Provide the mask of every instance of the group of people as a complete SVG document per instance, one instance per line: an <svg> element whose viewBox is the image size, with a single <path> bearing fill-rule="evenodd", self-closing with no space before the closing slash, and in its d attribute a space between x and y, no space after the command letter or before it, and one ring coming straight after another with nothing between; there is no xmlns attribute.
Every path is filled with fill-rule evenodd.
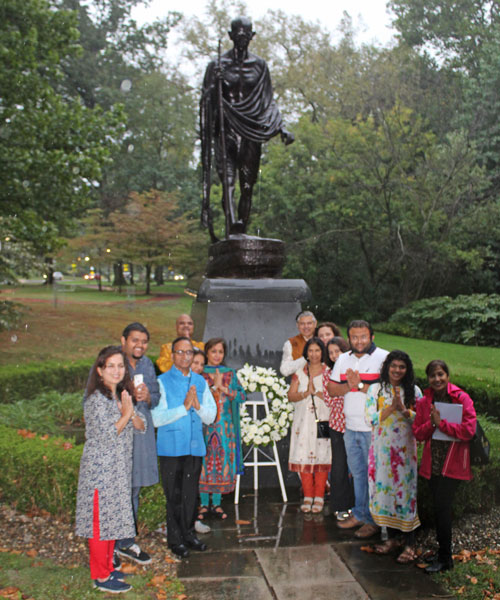
<svg viewBox="0 0 500 600"><path fill-rule="evenodd" d="M429 574L452 568L452 503L460 481L471 479L469 444L476 430L476 415L471 397L449 381L449 368L443 360L433 360L425 367L429 385L423 394L415 383L412 362L408 354L399 350L389 352L376 346L371 325L363 320L352 321L347 328L347 340L343 339L337 326L329 322L317 324L314 314L306 310L297 316L298 334L285 342L280 370L283 375L292 377L288 395L295 408L290 443L289 469L299 474L303 491L302 512L318 512L323 509L325 488L330 473L330 504L340 529L355 529L356 538L371 538L383 527L387 528L388 538L374 547L375 553L386 554L397 551L397 562L408 563L415 560L414 533L420 524L417 508L417 474L429 480L433 501L439 550L426 569ZM425 442L419 471L417 471L417 442ZM458 410L450 410L449 404L458 405Z"/></svg>
<svg viewBox="0 0 500 600"><path fill-rule="evenodd" d="M152 559L135 541L140 489L158 482L160 474L166 501L166 523L168 544L173 553L182 558L188 557L190 550L205 551L208 547L196 535L211 530L204 522L209 513L220 520L228 517L221 505L221 495L234 491L237 473L241 472L242 460L239 424L239 405L246 400L234 370L223 365L227 349L223 338L214 338L204 343L192 341L194 325L190 315L181 315L176 322L177 338L171 343L163 345L157 362L161 375L157 377L153 363L146 355L150 335L141 323L132 323L123 330L120 346L108 346L101 350L89 375L84 398L84 412L86 440L80 466L76 514L76 534L88 538L91 577L96 588L106 592L119 593L131 590L120 568L122 556L144 565Z"/></svg>
<svg viewBox="0 0 500 600"><path fill-rule="evenodd" d="M369 538L386 526L390 537L374 547L381 555L397 550L399 563L414 561L414 530L420 525L417 509L417 441L425 442L419 473L430 482L435 512L439 552L427 569L431 573L451 568L451 504L460 481L471 479L469 443L475 432L476 417L471 397L449 382L449 369L443 361L433 359L426 368L430 388L423 392L415 385L411 358L400 350L389 352L376 347L372 328L367 321L351 321L344 340L338 327L329 321L318 325L312 312L304 311L297 316L298 334L285 342L280 370L284 376L291 376L288 397L295 407L290 442L289 469L300 476L303 494L300 511L316 513L323 511L326 485L330 484L330 507L341 529L355 529L356 538ZM243 471L239 407L247 398L234 370L223 364L228 350L224 338L212 338L205 343L193 341L194 322L189 315L181 315L176 322L177 338L162 346L157 365L162 374L157 377L152 361L146 356L150 335L141 323L132 323L124 329L120 345L102 348L90 372L84 398L86 438L80 466L76 513L76 534L88 538L91 577L98 590L119 593L131 589L120 569L121 556L147 565L152 559L135 541L140 489L161 481L165 496L167 539L171 551L183 559L193 550L204 551L208 547L196 535L211 530L205 522L209 516L223 520L228 517L221 503L222 495L234 491L237 475ZM460 404L461 419L449 419L443 404Z"/></svg>

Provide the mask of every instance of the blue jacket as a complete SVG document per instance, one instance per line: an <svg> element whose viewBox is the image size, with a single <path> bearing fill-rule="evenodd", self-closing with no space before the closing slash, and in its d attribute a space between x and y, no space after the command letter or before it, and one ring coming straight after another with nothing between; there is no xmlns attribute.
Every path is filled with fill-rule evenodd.
<svg viewBox="0 0 500 600"><path fill-rule="evenodd" d="M216 404L206 382L203 377L190 371L187 377L173 365L170 370L158 377L158 381L160 389L160 400L158 406L151 411L154 426L158 427L157 438L157 452L159 456L203 456L207 453L202 431L202 423L208 424L212 423L216 415ZM195 385L200 405L199 411L191 407L188 412L184 405L184 400L191 385Z"/></svg>

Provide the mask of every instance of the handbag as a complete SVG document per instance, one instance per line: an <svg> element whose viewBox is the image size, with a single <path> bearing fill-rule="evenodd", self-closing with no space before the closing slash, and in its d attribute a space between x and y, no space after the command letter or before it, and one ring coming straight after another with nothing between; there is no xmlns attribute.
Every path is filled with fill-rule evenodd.
<svg viewBox="0 0 500 600"><path fill-rule="evenodd" d="M489 463L490 451L490 443L486 436L484 431L478 420L476 420L476 431L473 437L470 441L470 461L472 466L477 466L486 465Z"/></svg>
<svg viewBox="0 0 500 600"><path fill-rule="evenodd" d="M329 427L329 421L326 420L322 421L318 420L314 399L314 394L311 396L312 400L313 406L317 428L317 439L323 439L330 438Z"/></svg>

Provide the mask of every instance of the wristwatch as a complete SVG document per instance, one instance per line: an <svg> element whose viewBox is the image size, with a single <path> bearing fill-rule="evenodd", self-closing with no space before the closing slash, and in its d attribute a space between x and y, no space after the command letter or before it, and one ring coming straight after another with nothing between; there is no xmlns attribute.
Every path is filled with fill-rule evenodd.
<svg viewBox="0 0 500 600"><path fill-rule="evenodd" d="M364 387L364 383L360 381L358 384L358 390L362 391Z"/></svg>

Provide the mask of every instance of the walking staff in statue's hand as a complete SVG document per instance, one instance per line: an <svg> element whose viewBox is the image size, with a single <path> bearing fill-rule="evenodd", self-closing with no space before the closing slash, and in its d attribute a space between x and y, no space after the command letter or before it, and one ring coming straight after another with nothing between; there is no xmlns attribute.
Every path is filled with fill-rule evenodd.
<svg viewBox="0 0 500 600"><path fill-rule="evenodd" d="M240 17L232 21L229 36L235 46L208 64L205 75L200 106L200 124L202 148L203 190L202 223L208 228L213 242L217 241L213 228L210 202L212 139L214 143L216 168L223 186L223 207L226 218L226 236L245 233L249 220L253 188L258 176L262 144L279 133L285 145L294 142L294 136L285 129L280 113L274 101L270 75L266 62L248 51L248 46L254 35L251 19ZM240 197L237 214L234 193L237 176L239 177Z"/></svg>

